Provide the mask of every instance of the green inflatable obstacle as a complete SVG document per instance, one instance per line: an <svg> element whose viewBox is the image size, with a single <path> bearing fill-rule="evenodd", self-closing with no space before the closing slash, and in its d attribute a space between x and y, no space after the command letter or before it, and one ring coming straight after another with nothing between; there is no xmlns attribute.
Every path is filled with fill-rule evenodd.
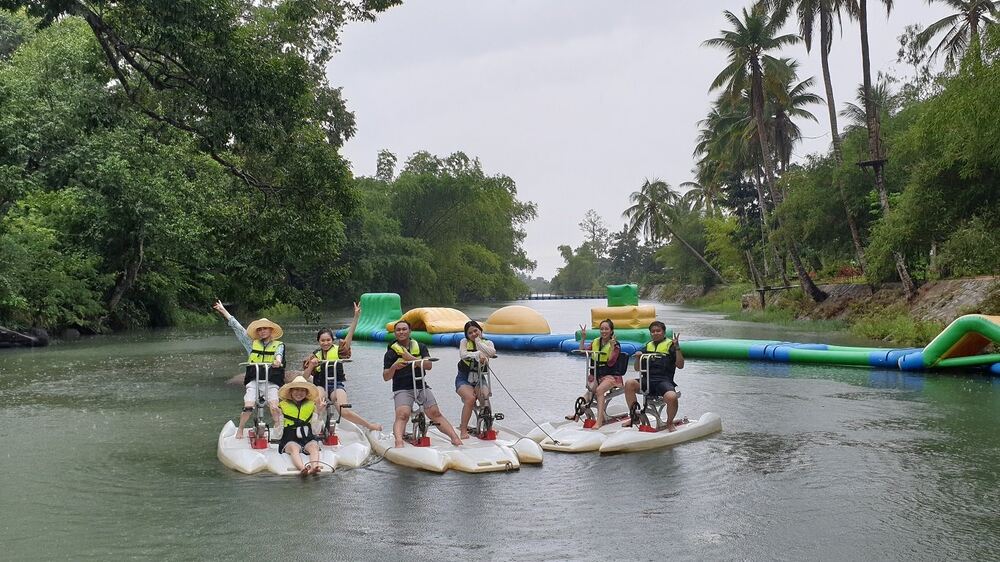
<svg viewBox="0 0 1000 562"><path fill-rule="evenodd" d="M356 330L356 334L364 334L363 339L375 339L381 341L381 337L373 337L376 332L385 334L387 322L396 321L402 317L401 302L400 296L395 293L364 293L360 299L361 313Z"/></svg>
<svg viewBox="0 0 1000 562"><path fill-rule="evenodd" d="M609 307L626 306L637 306L639 301L638 294L638 286L635 284L626 284L622 285L607 285L607 301Z"/></svg>

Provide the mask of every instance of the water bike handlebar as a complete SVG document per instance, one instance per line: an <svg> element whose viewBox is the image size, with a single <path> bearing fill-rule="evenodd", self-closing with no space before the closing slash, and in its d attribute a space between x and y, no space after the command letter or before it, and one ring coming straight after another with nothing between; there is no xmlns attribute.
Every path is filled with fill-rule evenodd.
<svg viewBox="0 0 1000 562"><path fill-rule="evenodd" d="M347 363L352 362L352 359L337 359L333 360L322 360L318 362L323 365L341 363Z"/></svg>

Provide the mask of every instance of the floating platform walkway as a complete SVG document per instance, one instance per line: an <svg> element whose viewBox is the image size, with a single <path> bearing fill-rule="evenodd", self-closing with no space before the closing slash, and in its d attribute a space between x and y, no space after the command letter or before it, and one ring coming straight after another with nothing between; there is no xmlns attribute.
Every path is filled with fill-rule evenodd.
<svg viewBox="0 0 1000 562"><path fill-rule="evenodd" d="M816 343L799 343L763 340L723 339L685 340L679 344L686 357L794 363L860 366L908 371L981 368L1000 376L1000 333L1000 316L966 315L955 320L924 348L879 348L840 346ZM359 340L392 341L392 325L403 317L411 323L413 339L429 345L457 347L463 337L462 328L469 318L459 311L447 308L415 308L403 315L399 296L394 293L368 293L361 296L362 313L354 337ZM547 323L530 308L517 306L498 310L483 325L485 335L500 349L520 351L570 351L579 347L580 332L562 334L540 333L549 331ZM648 330L641 328L615 329L624 353L633 354L649 340ZM598 330L587 330L585 337L589 340L599 336ZM635 306L631 314L645 314L644 307ZM522 331L536 333L517 333L519 326L529 328ZM342 338L347 330L339 330L337 335ZM609 309L600 308L602 318ZM504 315L506 309L519 309Z"/></svg>

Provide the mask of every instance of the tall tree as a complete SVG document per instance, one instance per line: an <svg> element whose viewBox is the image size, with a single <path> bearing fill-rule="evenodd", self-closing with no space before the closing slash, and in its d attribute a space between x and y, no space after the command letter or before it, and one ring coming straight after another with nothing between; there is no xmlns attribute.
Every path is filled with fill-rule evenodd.
<svg viewBox="0 0 1000 562"><path fill-rule="evenodd" d="M868 19L867 0L858 0L857 13L861 35L864 98L866 119L868 131L869 161L860 164L873 168L875 184L883 214L887 216L891 212L885 178L885 157L881 142L880 118L873 94L868 29ZM905 258L899 250L894 250L893 254L897 273L907 298L912 299L916 293L916 288L905 262ZM893 0L879 0L886 6L887 14L892 10Z"/></svg>
<svg viewBox="0 0 1000 562"><path fill-rule="evenodd" d="M667 183L657 179L646 179L638 192L633 192L629 197L631 204L624 212L622 216L628 220L628 232L635 237L640 231L646 240L654 241L676 239L710 271L720 282L725 283L725 279L708 261L673 229L671 223L674 212L673 206L679 201L679 195Z"/></svg>
<svg viewBox="0 0 1000 562"><path fill-rule="evenodd" d="M585 236L585 242L590 244L596 256L600 258L605 257L610 243L609 236L609 231L605 222L601 216L593 209L589 209L586 213L584 218L578 225Z"/></svg>
<svg viewBox="0 0 1000 562"><path fill-rule="evenodd" d="M996 24L1000 17L1000 0L928 0L928 4L937 2L946 4L955 10L955 13L945 17L930 25L916 37L918 44L922 47L927 45L933 37L945 33L943 37L931 54L932 59L944 52L947 66L952 67L963 58L966 52L971 49L981 58L981 31L984 27Z"/></svg>
<svg viewBox="0 0 1000 562"><path fill-rule="evenodd" d="M728 51L729 64L715 79L711 85L710 90L725 88L735 98L745 89L749 89L751 100L751 114L757 128L757 135L760 146L764 175L763 180L776 204L775 174L772 148L765 119L764 66L778 62L768 53L787 45L792 45L799 41L798 37L790 34L777 35L782 22L770 17L763 6L757 4L748 12L744 7L741 19L728 10L723 14L734 29L721 31L721 36L704 41L705 45L722 48ZM802 264L795 241L785 239L785 245L803 289L815 302L820 302L828 296L815 285Z"/></svg>
<svg viewBox="0 0 1000 562"><path fill-rule="evenodd" d="M829 55L832 49L834 24L840 22L842 10L849 8L849 2L845 0L763 0L774 8L776 18L785 19L794 11L799 27L799 33L806 47L807 52L811 52L814 32L818 21L820 54L834 157L839 167L843 160L836 105L829 62ZM842 201L857 260L862 270L867 269L859 229L850 207L842 179L835 174L834 181L835 187Z"/></svg>

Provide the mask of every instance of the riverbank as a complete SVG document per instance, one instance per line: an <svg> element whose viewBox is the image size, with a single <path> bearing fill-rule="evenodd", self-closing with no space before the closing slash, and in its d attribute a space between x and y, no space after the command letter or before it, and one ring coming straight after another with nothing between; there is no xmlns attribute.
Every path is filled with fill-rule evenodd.
<svg viewBox="0 0 1000 562"><path fill-rule="evenodd" d="M922 285L913 301L907 301L899 284L884 284L874 291L865 284L826 284L819 287L830 295L823 303L814 303L798 289L768 293L766 307L761 309L758 295L750 284L716 287L707 292L696 286L651 286L644 293L644 297L726 314L729 319L809 327L814 330L847 330L856 335L897 345L925 345L951 321L964 314L1000 314L1000 277L978 277L927 282Z"/></svg>

